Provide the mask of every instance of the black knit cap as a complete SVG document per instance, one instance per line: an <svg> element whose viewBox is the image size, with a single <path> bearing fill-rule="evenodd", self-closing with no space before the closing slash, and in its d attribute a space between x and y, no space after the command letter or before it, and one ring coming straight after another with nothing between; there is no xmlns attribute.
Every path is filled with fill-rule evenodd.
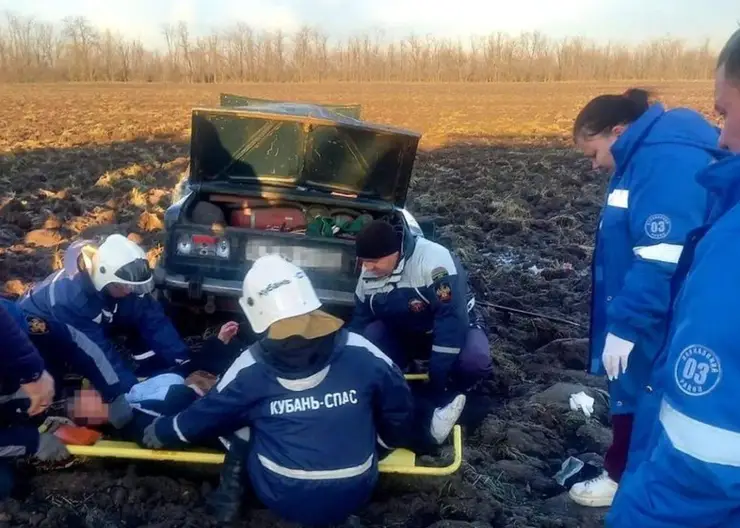
<svg viewBox="0 0 740 528"><path fill-rule="evenodd" d="M358 258L363 259L377 259L385 257L401 250L401 240L392 225L387 222L380 220L375 220L362 229L356 238L356 253Z"/></svg>

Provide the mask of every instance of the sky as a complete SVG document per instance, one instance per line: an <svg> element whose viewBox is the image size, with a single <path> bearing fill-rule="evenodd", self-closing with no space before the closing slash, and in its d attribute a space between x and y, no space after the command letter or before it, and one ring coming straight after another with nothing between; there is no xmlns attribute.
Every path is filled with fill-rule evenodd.
<svg viewBox="0 0 740 528"><path fill-rule="evenodd" d="M161 25L186 20L193 36L203 35L241 20L257 30L274 30L280 28L289 33L306 24L321 28L334 39L365 31L380 33L384 39L398 39L414 34L468 39L469 35L484 35L500 31L512 34L538 30L552 37L581 36L603 42L610 40L631 43L662 36L682 38L693 44L709 38L713 46L720 47L740 23L738 0L106 0L0 0L0 13L7 11L52 22L60 21L68 15L84 15L98 28L109 28L129 37L140 38L147 47L164 47Z"/></svg>

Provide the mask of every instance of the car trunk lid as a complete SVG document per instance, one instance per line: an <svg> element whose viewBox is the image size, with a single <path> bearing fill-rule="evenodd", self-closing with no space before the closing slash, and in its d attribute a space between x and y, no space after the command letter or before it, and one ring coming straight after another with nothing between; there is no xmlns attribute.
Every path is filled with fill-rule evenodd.
<svg viewBox="0 0 740 528"><path fill-rule="evenodd" d="M280 188L297 191L319 191L349 199L377 200L403 207L405 203L420 135L411 131L367 122L341 115L319 105L268 102L235 108L195 108L192 115L190 166L190 179L192 183L226 185L230 187L254 190Z"/></svg>

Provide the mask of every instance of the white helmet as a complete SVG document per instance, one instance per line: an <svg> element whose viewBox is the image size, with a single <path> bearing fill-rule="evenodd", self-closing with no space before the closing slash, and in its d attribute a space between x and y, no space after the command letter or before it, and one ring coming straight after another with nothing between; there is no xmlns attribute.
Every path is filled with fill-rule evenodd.
<svg viewBox="0 0 740 528"><path fill-rule="evenodd" d="M96 290L101 291L110 284L120 284L128 287L132 293L140 294L152 292L154 286L152 272L144 251L139 245L120 234L112 234L97 248L86 246L82 248L82 257L85 269L88 273Z"/></svg>
<svg viewBox="0 0 740 528"><path fill-rule="evenodd" d="M277 321L306 314L320 308L321 304L311 283L303 270L276 254L270 254L258 258L246 275L243 284L243 294L239 302L255 333L262 333Z"/></svg>

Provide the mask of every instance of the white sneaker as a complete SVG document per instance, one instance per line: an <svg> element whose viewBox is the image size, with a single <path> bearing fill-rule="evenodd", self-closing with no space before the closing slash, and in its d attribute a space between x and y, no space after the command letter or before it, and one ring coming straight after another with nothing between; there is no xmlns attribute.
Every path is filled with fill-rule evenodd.
<svg viewBox="0 0 740 528"><path fill-rule="evenodd" d="M569 491L569 495L573 501L580 505L590 507L606 507L611 506L614 497L618 488L618 484L609 477L605 470L600 476L586 481L574 484Z"/></svg>
<svg viewBox="0 0 740 528"><path fill-rule="evenodd" d="M430 431L432 436L438 444L442 444L449 435L460 416L466 403L466 395L460 394L449 404L444 407L435 408L431 422Z"/></svg>

